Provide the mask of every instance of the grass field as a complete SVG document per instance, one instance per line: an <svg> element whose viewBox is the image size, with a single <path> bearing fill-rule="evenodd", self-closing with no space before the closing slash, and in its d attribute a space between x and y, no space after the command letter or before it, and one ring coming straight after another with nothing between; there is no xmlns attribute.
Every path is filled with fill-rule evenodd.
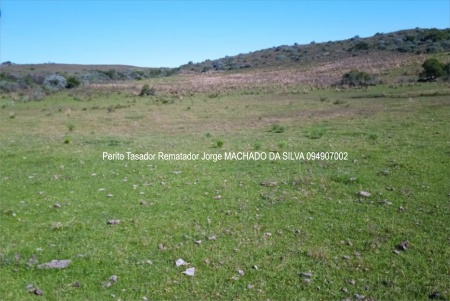
<svg viewBox="0 0 450 301"><path fill-rule="evenodd" d="M265 90L256 88L234 92L192 93L183 97L157 96L139 97L131 93L104 92L81 97L73 92L61 92L39 102L14 103L5 97L0 100L0 220L1 232L0 255L0 295L2 300L208 300L405 300L450 299L450 163L450 86L429 83L419 85L385 86L337 91L333 89L312 90L307 87ZM231 152L248 152L280 155L280 160L201 160L203 153L222 155ZM348 153L347 160L283 160L283 153L335 152ZM199 160L126 160L127 152L138 154L147 153L199 154ZM38 265L56 259L73 261L66 269L39 269ZM103 160L103 152L125 155L125 160ZM181 272L195 266L195 275L191 277ZM184 259L190 265L177 267L175 260ZM410 242L405 251L398 245L406 241ZM370 192L370 197L358 196L360 191ZM119 224L107 224L112 220L120 220Z"/></svg>

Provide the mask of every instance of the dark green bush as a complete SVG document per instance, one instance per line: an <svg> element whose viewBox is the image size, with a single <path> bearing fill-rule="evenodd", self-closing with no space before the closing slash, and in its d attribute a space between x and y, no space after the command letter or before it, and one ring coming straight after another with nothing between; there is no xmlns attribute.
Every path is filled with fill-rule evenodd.
<svg viewBox="0 0 450 301"><path fill-rule="evenodd" d="M75 88L79 86L80 86L81 82L77 78L73 76L69 76L67 79L67 83L66 88L69 89Z"/></svg>
<svg viewBox="0 0 450 301"><path fill-rule="evenodd" d="M152 87L151 89L148 84L144 84L142 88L140 93L139 96L151 96L156 95L156 90Z"/></svg>
<svg viewBox="0 0 450 301"><path fill-rule="evenodd" d="M376 85L376 83L375 78L371 75L365 72L356 70L351 70L351 71L343 75L343 76L339 84L342 85L347 85L353 87L359 87L363 86L363 87L372 85Z"/></svg>
<svg viewBox="0 0 450 301"><path fill-rule="evenodd" d="M434 58L429 58L431 59L428 59L422 64L423 70L419 75L420 81L432 81L446 74L446 70L445 70L447 66L444 66L438 59Z"/></svg>

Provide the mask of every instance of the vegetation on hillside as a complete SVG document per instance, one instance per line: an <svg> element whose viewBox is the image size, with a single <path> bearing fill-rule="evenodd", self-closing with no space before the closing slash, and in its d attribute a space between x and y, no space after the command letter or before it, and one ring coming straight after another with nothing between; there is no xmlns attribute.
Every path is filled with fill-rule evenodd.
<svg viewBox="0 0 450 301"><path fill-rule="evenodd" d="M435 54L447 51L450 51L450 29L425 29L418 28L410 30L405 30L389 33L376 33L373 37L363 38L356 36L347 40L333 41L318 43L312 42L306 45L283 45L271 48L234 56L228 56L220 59L208 60L195 64L191 62L180 67L182 71L195 72L205 72L213 70L217 71L226 70L235 70L253 68L261 68L278 66L309 65L338 60L352 56L359 56L381 52L387 55L398 53L405 54Z"/></svg>
<svg viewBox="0 0 450 301"><path fill-rule="evenodd" d="M197 82L188 90L197 92L209 89L208 85L225 86L230 89L242 86L269 84L294 85L299 83L317 86L367 87L383 82L410 82L449 79L450 57L445 55L450 52L450 29L418 29L406 30L386 34L378 33L368 39L357 36L347 40L322 43L313 42L307 45L284 45L254 52L212 60L208 60L196 64L191 62L178 68L144 68L128 66L93 66L46 64L38 65L17 65L8 61L0 65L0 93L5 93L20 101L41 100L47 95L63 89L75 89L80 86L84 89L94 86L102 88L106 86L115 86L120 82L120 87L132 87L132 93L144 96L155 96L157 90L165 90L170 94L179 97L185 93L179 89L152 86L151 90L142 89L152 79L162 78L177 74L213 75L199 87ZM221 74L221 80L216 80L213 74ZM202 81L202 77L196 77Z"/></svg>

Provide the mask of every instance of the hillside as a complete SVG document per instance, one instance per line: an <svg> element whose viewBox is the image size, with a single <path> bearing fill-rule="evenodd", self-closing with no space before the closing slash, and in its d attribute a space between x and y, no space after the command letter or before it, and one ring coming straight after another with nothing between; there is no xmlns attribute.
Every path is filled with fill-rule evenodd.
<svg viewBox="0 0 450 301"><path fill-rule="evenodd" d="M190 63L179 67L182 71L199 72L228 70L272 68L301 67L333 62L338 62L344 59L361 56L398 57L411 55L434 54L450 51L450 29L423 29L417 28L415 29L404 30L388 33L376 33L373 37L363 38L356 36L347 40L333 41L318 43L313 42L305 45L283 45L253 52L231 56L213 60L207 60L196 64Z"/></svg>
<svg viewBox="0 0 450 301"><path fill-rule="evenodd" d="M149 68L119 65L86 65L52 64L20 65L9 62L5 62L0 65L0 93L12 95L13 99L18 99L23 101L38 100L55 91L82 86L85 91L88 86L98 89L121 89L133 94L139 94L142 87L147 84L153 87L152 93L181 96L191 93L276 85L296 85L329 86L337 83L344 74L354 69L363 71L371 75L376 82L393 83L416 82L422 69L421 65L428 58L433 56L438 58L445 64L450 63L450 29L421 29L417 28L389 33L379 33L367 38L354 37L346 40L317 43L312 42L306 45L283 45L249 53L196 63L191 63L175 68ZM154 79L169 77L167 76L178 75L171 80L169 84Z"/></svg>

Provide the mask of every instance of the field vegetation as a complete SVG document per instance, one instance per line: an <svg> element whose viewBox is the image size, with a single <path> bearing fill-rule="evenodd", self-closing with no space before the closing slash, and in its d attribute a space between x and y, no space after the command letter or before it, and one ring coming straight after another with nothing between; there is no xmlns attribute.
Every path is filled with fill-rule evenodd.
<svg viewBox="0 0 450 301"><path fill-rule="evenodd" d="M338 61L294 67L191 73L127 80L86 83L52 92L45 91L41 101L31 101L23 91L3 91L0 97L0 295L2 300L292 300L450 300L450 215L449 196L450 86L444 74L434 81L418 82L426 59L435 58L444 66L449 63L448 52L403 55L398 53L382 60L376 54L352 56ZM219 156L232 153L268 154L265 160L218 160ZM160 154L200 154L197 160L164 160ZM322 152L348 154L337 160L312 159ZM375 84L353 85L343 81L353 69L351 75ZM130 160L126 154L157 154L154 160ZM352 51L367 51L364 41L355 40ZM310 159L295 158L300 152ZM209 160L201 160L205 152Z"/></svg>

